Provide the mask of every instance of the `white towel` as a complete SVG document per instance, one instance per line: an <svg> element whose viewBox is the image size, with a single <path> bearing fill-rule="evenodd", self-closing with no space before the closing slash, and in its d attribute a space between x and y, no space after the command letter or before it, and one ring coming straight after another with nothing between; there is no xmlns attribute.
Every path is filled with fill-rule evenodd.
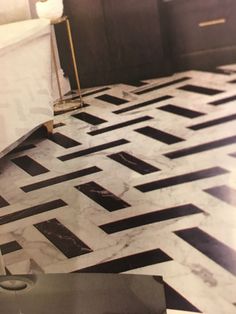
<svg viewBox="0 0 236 314"><path fill-rule="evenodd" d="M44 2L42 2L38 1L36 4L36 9L37 13L40 18L46 18L52 20L54 20L61 17L63 13L63 0L48 0Z"/></svg>

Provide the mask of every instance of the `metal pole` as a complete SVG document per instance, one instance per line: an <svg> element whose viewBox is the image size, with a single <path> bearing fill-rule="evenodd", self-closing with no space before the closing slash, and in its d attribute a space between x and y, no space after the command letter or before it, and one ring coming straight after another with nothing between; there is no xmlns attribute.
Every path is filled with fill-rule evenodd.
<svg viewBox="0 0 236 314"><path fill-rule="evenodd" d="M73 63L74 69L76 80L78 90L80 99L81 107L83 106L83 101L82 96L80 83L78 71L76 60L75 54L73 41L71 31L70 23L68 17L66 20L67 29L70 45L71 52Z"/></svg>

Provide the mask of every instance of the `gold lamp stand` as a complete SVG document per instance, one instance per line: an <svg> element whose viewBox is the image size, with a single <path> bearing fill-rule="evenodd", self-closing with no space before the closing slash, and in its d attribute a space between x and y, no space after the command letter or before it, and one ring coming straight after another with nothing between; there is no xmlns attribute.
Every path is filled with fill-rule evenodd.
<svg viewBox="0 0 236 314"><path fill-rule="evenodd" d="M60 18L55 20L50 21L53 26L57 24L64 23L66 24L68 38L69 40L71 54L73 65L75 75L79 101L77 100L65 99L63 98L61 85L58 72L58 68L55 49L55 44L52 36L51 38L52 54L54 67L55 67L57 85L58 87L59 96L59 100L54 103L54 113L57 114L61 112L64 112L77 109L83 107L83 102L80 83L79 76L74 47L71 30L70 22L67 16L64 16Z"/></svg>

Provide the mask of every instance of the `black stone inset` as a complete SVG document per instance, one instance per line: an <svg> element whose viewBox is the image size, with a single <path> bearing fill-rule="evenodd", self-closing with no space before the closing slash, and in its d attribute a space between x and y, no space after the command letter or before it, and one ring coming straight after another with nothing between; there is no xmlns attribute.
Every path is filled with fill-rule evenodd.
<svg viewBox="0 0 236 314"><path fill-rule="evenodd" d="M160 263L167 262L173 260L165 253L159 249L155 249L153 250L147 251L124 257L106 262L96 265L85 268L75 271L75 273L118 273L128 271L134 269L143 267Z"/></svg>
<svg viewBox="0 0 236 314"><path fill-rule="evenodd" d="M0 217L0 225L2 225L7 224L12 222L30 217L34 215L40 214L45 212L59 208L67 205L63 200L59 199L57 199L49 202L34 206L17 212L5 215Z"/></svg>
<svg viewBox="0 0 236 314"><path fill-rule="evenodd" d="M168 153L167 153L163 155L171 159L174 159L190 155L199 153L210 150L233 144L236 143L236 136L232 136L232 137L225 138L218 140L202 144L186 148L175 151Z"/></svg>
<svg viewBox="0 0 236 314"><path fill-rule="evenodd" d="M96 97L95 98L111 104L116 105L121 105L127 103L128 103L128 101L124 99L120 98L107 94L103 94L103 95Z"/></svg>
<svg viewBox="0 0 236 314"><path fill-rule="evenodd" d="M74 147L82 144L78 142L73 139L72 139L68 137L63 134L57 132L57 133L52 134L49 139L55 143L67 149L68 148Z"/></svg>
<svg viewBox="0 0 236 314"><path fill-rule="evenodd" d="M111 89L109 87L105 87L103 88L102 88L86 92L82 93L83 98L84 97L87 97L95 94L109 90ZM79 98L79 96L76 97Z"/></svg>
<svg viewBox="0 0 236 314"><path fill-rule="evenodd" d="M0 194L0 208L8 206L9 204Z"/></svg>
<svg viewBox="0 0 236 314"><path fill-rule="evenodd" d="M206 189L204 191L217 198L231 205L236 206L236 190L231 188L230 187L225 185L220 185L222 186L217 186L212 188Z"/></svg>
<svg viewBox="0 0 236 314"><path fill-rule="evenodd" d="M130 120L120 123L97 130L89 132L87 133L93 136L108 132L125 127L139 123L153 119L154 118L149 116L146 116L138 118L131 120Z"/></svg>
<svg viewBox="0 0 236 314"><path fill-rule="evenodd" d="M126 112L127 112L141 108L163 101L173 98L173 96L172 96L166 95L168 96L164 96L153 99L140 103L134 105L121 109L114 111L112 112L116 114L120 114Z"/></svg>
<svg viewBox="0 0 236 314"><path fill-rule="evenodd" d="M193 119L194 118L201 116L206 114L196 111L192 110L177 106L169 104L164 106L157 108L158 109L167 112L175 114L181 116Z"/></svg>
<svg viewBox="0 0 236 314"><path fill-rule="evenodd" d="M45 221L34 225L44 236L68 258L72 258L75 257L92 252L92 249L90 248L68 229L56 219L50 219L52 220Z"/></svg>
<svg viewBox="0 0 236 314"><path fill-rule="evenodd" d="M85 112L83 112L73 115L72 116L83 121L93 125L97 125L107 122L107 121L98 117Z"/></svg>
<svg viewBox="0 0 236 314"><path fill-rule="evenodd" d="M125 152L120 152L118 153L112 154L108 156L108 157L117 162L143 175L155 172L161 170L157 168L135 157Z"/></svg>
<svg viewBox="0 0 236 314"><path fill-rule="evenodd" d="M214 88L208 88L200 86L193 85L189 84L190 85L185 85L178 88L179 89L184 91L197 93L211 96L216 95L223 92L222 90L212 89Z"/></svg>
<svg viewBox="0 0 236 314"><path fill-rule="evenodd" d="M208 103L215 106L216 106L225 104L236 100L236 95L232 96L221 99L211 102Z"/></svg>
<svg viewBox="0 0 236 314"><path fill-rule="evenodd" d="M99 226L100 228L108 234L110 234L125 230L158 222L165 221L171 219L182 217L195 214L203 213L203 211L197 207L192 204L185 204L187 205L178 206L157 211L136 216L124 219L106 224Z"/></svg>
<svg viewBox="0 0 236 314"><path fill-rule="evenodd" d="M28 192L29 192L43 188L53 185L61 183L67 181L71 180L88 175L96 173L102 171L100 168L93 166L95 167L91 167L80 170L63 175L55 177L45 180L41 181L28 185L21 187L22 190L27 193Z"/></svg>
<svg viewBox="0 0 236 314"><path fill-rule="evenodd" d="M8 268L6 266L5 269L6 275L10 275L11 276L12 275Z"/></svg>
<svg viewBox="0 0 236 314"><path fill-rule="evenodd" d="M181 311L185 311L197 313L201 313L201 311L199 310L194 306L185 298L181 295L175 290L165 282L164 281L164 285L166 300L166 305L167 309L169 309Z"/></svg>
<svg viewBox="0 0 236 314"><path fill-rule="evenodd" d="M13 154L21 152L27 150L32 149L36 147L34 144L24 144L26 145L22 145L17 147L11 151L10 150L9 154Z"/></svg>
<svg viewBox="0 0 236 314"><path fill-rule="evenodd" d="M196 227L195 228L191 228L183 230L175 231L175 234L205 255L219 265L234 275L236 275L236 251L231 248L218 240L207 233Z"/></svg>
<svg viewBox="0 0 236 314"><path fill-rule="evenodd" d="M216 119L209 121L208 121L198 124L188 127L190 129L195 130L199 130L210 127L218 125L232 121L236 119L236 114L235 114L233 115L232 115Z"/></svg>
<svg viewBox="0 0 236 314"><path fill-rule="evenodd" d="M2 254L3 255L11 253L22 249L22 248L18 242L14 241L6 243L3 244L0 244L0 250Z"/></svg>
<svg viewBox="0 0 236 314"><path fill-rule="evenodd" d="M49 172L49 170L34 160L30 157L26 155L22 156L21 156L11 160L19 167L30 175L33 176L35 176L43 174Z"/></svg>
<svg viewBox="0 0 236 314"><path fill-rule="evenodd" d="M125 208L130 207L130 205L126 202L121 199L95 182L90 182L74 187L91 199L106 209L111 212Z"/></svg>
<svg viewBox="0 0 236 314"><path fill-rule="evenodd" d="M64 126L65 126L65 124L61 122L59 123L57 123L53 125L54 130L56 128L58 128Z"/></svg>
<svg viewBox="0 0 236 314"><path fill-rule="evenodd" d="M137 87L139 87L149 84L147 82L139 81L128 81L124 82L124 84Z"/></svg>
<svg viewBox="0 0 236 314"><path fill-rule="evenodd" d="M135 130L137 132L146 136L154 139L169 145L184 141L184 139L178 137L173 135L157 129L152 127L147 126L147 127L140 128Z"/></svg>
<svg viewBox="0 0 236 314"><path fill-rule="evenodd" d="M144 193L155 190L181 184L195 181L209 178L225 174L230 172L220 167L213 167L206 169L202 170L181 175L172 177L165 179L155 181L135 186L135 188Z"/></svg>
<svg viewBox="0 0 236 314"><path fill-rule="evenodd" d="M64 161L70 160L76 158L94 153L107 149L130 143L128 141L124 139L120 139L120 140L109 142L105 144L103 144L86 149L72 153L68 154L58 157L59 160Z"/></svg>
<svg viewBox="0 0 236 314"><path fill-rule="evenodd" d="M171 82L167 82L156 86L152 86L144 90L135 92L135 94L139 95L151 92L155 90L157 90L163 88L179 83L183 82L190 79L189 77L184 77L179 79L178 79L170 81Z"/></svg>

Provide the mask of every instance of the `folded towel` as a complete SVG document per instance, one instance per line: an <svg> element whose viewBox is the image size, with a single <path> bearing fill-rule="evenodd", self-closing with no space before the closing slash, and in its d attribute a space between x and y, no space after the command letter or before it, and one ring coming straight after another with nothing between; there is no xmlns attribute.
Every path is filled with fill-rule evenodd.
<svg viewBox="0 0 236 314"><path fill-rule="evenodd" d="M36 9L37 13L40 18L46 18L52 20L54 20L61 17L63 13L63 0L48 0L43 2L39 1L36 4Z"/></svg>

